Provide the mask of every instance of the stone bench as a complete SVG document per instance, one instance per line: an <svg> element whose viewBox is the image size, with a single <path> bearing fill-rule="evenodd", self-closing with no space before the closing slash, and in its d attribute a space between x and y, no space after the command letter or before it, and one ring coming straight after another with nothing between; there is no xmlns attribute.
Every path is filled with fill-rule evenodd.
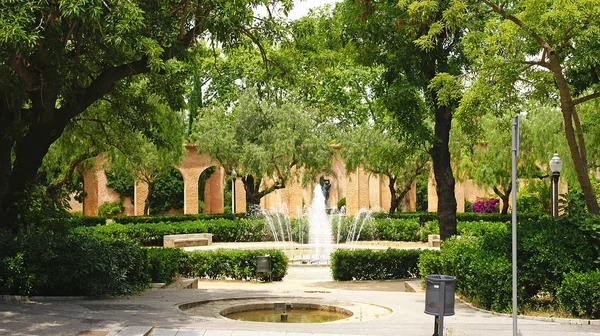
<svg viewBox="0 0 600 336"><path fill-rule="evenodd" d="M434 234L430 235L428 235L428 247L440 247L440 235Z"/></svg>
<svg viewBox="0 0 600 336"><path fill-rule="evenodd" d="M182 247L199 246L203 246L212 245L212 238L213 234L207 233L198 233L194 234L190 234L168 235L163 236L163 247Z"/></svg>

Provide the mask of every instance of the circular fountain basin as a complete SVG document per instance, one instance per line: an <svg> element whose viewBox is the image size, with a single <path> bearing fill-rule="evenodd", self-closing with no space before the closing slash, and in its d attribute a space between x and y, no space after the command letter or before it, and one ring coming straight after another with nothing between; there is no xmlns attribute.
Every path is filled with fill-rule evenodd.
<svg viewBox="0 0 600 336"><path fill-rule="evenodd" d="M236 306L225 309L219 313L224 317L235 320L258 322L283 323L320 323L331 322L348 318L352 316L352 312L340 307L310 303L299 303L289 304L283 301L280 308L277 303L274 304L270 303L252 304Z"/></svg>
<svg viewBox="0 0 600 336"><path fill-rule="evenodd" d="M288 323L321 323L332 322L337 323L369 321L390 315L393 311L389 308L367 303L308 297L261 297L257 298L240 298L213 300L185 303L178 308L189 314L222 319L226 318L240 321L280 323L284 310L287 316ZM265 317L268 313L269 317Z"/></svg>

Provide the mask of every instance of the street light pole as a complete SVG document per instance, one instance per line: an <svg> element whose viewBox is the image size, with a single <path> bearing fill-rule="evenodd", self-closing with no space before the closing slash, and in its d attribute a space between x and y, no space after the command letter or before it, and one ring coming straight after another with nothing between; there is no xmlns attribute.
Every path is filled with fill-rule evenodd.
<svg viewBox="0 0 600 336"><path fill-rule="evenodd" d="M556 152L549 163L550 169L552 173L552 214L555 219L558 218L558 185L560 174L563 164L560 158Z"/></svg>
<svg viewBox="0 0 600 336"><path fill-rule="evenodd" d="M236 217L236 183L237 173L234 169L231 171L231 175L233 182L233 188L232 207L233 218L235 221Z"/></svg>

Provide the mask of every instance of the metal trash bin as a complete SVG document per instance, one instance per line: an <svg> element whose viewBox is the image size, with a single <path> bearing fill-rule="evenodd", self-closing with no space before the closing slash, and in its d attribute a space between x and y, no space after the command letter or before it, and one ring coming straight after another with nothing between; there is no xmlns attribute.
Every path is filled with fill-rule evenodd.
<svg viewBox="0 0 600 336"><path fill-rule="evenodd" d="M444 275L428 275L426 278L426 299L425 314L441 316L441 304L444 307L443 312L444 316L451 316L455 314L454 308L455 302L455 289L456 279L454 276ZM441 296L442 290L444 294Z"/></svg>
<svg viewBox="0 0 600 336"><path fill-rule="evenodd" d="M260 274L268 274L269 282L273 279L271 279L272 269L272 259L270 255L265 255L263 256L257 256L256 259L256 272L257 276Z"/></svg>

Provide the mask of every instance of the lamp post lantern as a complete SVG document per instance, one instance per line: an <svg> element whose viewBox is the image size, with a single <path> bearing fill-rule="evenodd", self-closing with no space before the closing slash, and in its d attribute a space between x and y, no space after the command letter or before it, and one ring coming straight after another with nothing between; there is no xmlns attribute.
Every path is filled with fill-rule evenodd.
<svg viewBox="0 0 600 336"><path fill-rule="evenodd" d="M236 217L236 184L237 172L233 169L232 168L231 175L233 183L232 184L233 188L232 207L233 218L235 221Z"/></svg>
<svg viewBox="0 0 600 336"><path fill-rule="evenodd" d="M558 218L558 184L560 173L562 169L563 164L560 158L556 152L549 163L550 169L552 173L552 214L554 218Z"/></svg>

